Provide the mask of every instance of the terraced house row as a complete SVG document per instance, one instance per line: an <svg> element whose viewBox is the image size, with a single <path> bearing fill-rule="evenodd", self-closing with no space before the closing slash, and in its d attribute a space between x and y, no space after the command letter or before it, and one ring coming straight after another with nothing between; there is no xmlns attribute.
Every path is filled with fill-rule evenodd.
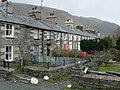
<svg viewBox="0 0 120 90"><path fill-rule="evenodd" d="M47 20L43 20L35 18L35 13L39 14L38 10L33 10L30 12L28 13L30 14L29 16L17 15L13 13L13 10L12 3L7 1L8 0L2 0L0 3L0 60L3 61L3 60L10 61L18 60L22 57L20 56L31 59L33 55L40 55L38 56L46 55L47 57L47 52L50 46L53 47L57 45L62 49L72 49L81 50L80 47L80 41L84 39L92 39L99 38L98 36L92 33L88 33L88 32L77 29L73 29L71 25L72 25L73 22L72 19L68 19L65 23L67 26L60 25ZM51 13L49 18L54 16Z"/></svg>

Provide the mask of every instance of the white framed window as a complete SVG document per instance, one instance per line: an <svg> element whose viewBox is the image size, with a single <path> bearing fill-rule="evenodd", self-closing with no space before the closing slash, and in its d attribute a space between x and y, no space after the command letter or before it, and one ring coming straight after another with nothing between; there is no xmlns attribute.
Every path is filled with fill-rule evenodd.
<svg viewBox="0 0 120 90"><path fill-rule="evenodd" d="M72 40L72 34L69 34L69 40Z"/></svg>
<svg viewBox="0 0 120 90"><path fill-rule="evenodd" d="M62 33L62 38L64 41L64 33Z"/></svg>
<svg viewBox="0 0 120 90"><path fill-rule="evenodd" d="M74 39L76 42L77 38L77 35L74 35Z"/></svg>
<svg viewBox="0 0 120 90"><path fill-rule="evenodd" d="M34 39L39 39L39 30L35 29L34 32Z"/></svg>
<svg viewBox="0 0 120 90"><path fill-rule="evenodd" d="M77 45L78 44L74 43L73 49L77 49Z"/></svg>
<svg viewBox="0 0 120 90"><path fill-rule="evenodd" d="M5 61L11 61L9 62L13 61L13 46L9 45L6 45L5 48Z"/></svg>
<svg viewBox="0 0 120 90"><path fill-rule="evenodd" d="M59 33L57 31L57 37L56 37L58 41L59 37Z"/></svg>
<svg viewBox="0 0 120 90"><path fill-rule="evenodd" d="M72 42L69 42L69 48L71 51L72 47Z"/></svg>
<svg viewBox="0 0 120 90"><path fill-rule="evenodd" d="M8 37L14 37L14 25L10 24L5 24L5 36Z"/></svg>
<svg viewBox="0 0 120 90"><path fill-rule="evenodd" d="M81 49L80 44L78 44L78 49L80 52Z"/></svg>
<svg viewBox="0 0 120 90"><path fill-rule="evenodd" d="M64 34L64 40L67 40L67 34Z"/></svg>
<svg viewBox="0 0 120 90"><path fill-rule="evenodd" d="M51 39L50 38L51 35L49 31L47 33L47 39Z"/></svg>
<svg viewBox="0 0 120 90"><path fill-rule="evenodd" d="M78 36L78 41L81 41L81 36Z"/></svg>

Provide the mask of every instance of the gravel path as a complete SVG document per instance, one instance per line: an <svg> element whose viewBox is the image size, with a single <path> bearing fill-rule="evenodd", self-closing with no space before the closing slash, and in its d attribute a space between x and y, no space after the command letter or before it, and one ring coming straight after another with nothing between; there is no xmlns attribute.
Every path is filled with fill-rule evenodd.
<svg viewBox="0 0 120 90"><path fill-rule="evenodd" d="M34 85L22 83L23 82L12 83L8 81L0 80L0 90L63 90L63 88L67 86L70 82L69 81L59 82L61 83L56 83L42 82L38 84L40 85Z"/></svg>

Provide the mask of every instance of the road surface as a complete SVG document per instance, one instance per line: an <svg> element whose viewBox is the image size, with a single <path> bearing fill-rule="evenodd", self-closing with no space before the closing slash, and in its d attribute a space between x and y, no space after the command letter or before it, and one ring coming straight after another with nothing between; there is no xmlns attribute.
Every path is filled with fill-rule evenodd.
<svg viewBox="0 0 120 90"><path fill-rule="evenodd" d="M69 81L66 81L58 83L54 83L44 82L40 82L39 85L34 85L22 83L23 82L11 83L10 81L0 80L0 90L63 90L63 88L67 86L69 83Z"/></svg>

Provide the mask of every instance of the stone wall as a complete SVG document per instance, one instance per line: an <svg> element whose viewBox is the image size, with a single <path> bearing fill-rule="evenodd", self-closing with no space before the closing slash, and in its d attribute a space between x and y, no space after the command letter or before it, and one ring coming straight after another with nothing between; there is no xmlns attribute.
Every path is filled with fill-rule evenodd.
<svg viewBox="0 0 120 90"><path fill-rule="evenodd" d="M0 77L7 79L9 79L14 72L16 70L9 68L9 71L8 68L6 68L0 67Z"/></svg>
<svg viewBox="0 0 120 90"><path fill-rule="evenodd" d="M45 70L41 70L37 68L36 69L31 67L32 68L28 67L24 67L24 69L23 69L25 74L31 75L31 76L43 78L45 75L49 76L51 78L55 78L55 77L64 75L71 72L71 67L75 66L73 65L75 64L70 64L72 65L61 66L54 68L47 69Z"/></svg>
<svg viewBox="0 0 120 90"><path fill-rule="evenodd" d="M114 74L106 73L101 73L94 71L95 72L90 72L86 74L84 74L82 73L81 75L81 71L77 70L78 71L80 72L78 73L73 73L72 76L72 81L71 79L72 83L72 86L75 88L87 88L89 90L120 90L120 76Z"/></svg>

